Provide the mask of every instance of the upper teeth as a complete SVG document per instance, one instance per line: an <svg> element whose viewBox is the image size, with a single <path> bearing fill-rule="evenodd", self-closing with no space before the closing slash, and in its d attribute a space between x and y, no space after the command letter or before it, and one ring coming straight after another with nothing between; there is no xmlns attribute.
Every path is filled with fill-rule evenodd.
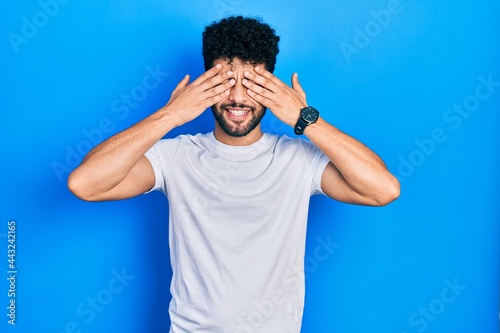
<svg viewBox="0 0 500 333"><path fill-rule="evenodd" d="M239 110L235 110L229 109L228 111L232 114L237 116L241 116L248 112L249 111Z"/></svg>

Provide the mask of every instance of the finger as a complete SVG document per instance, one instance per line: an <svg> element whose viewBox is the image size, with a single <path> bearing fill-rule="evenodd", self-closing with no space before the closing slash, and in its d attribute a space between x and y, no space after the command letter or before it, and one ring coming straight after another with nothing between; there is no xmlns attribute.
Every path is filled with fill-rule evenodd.
<svg viewBox="0 0 500 333"><path fill-rule="evenodd" d="M300 84L298 78L298 74L296 73L295 72L292 76L292 85L293 89L303 97L305 97L305 93Z"/></svg>
<svg viewBox="0 0 500 333"><path fill-rule="evenodd" d="M220 93L212 96L206 99L204 103L205 104L205 108L213 105L218 103L228 97L230 92L229 89L228 89Z"/></svg>
<svg viewBox="0 0 500 333"><path fill-rule="evenodd" d="M281 85L285 85L283 82L272 73L266 70L264 67L260 66L255 66L254 71L259 75L265 78L271 82L279 86Z"/></svg>
<svg viewBox="0 0 500 333"><path fill-rule="evenodd" d="M254 72L246 71L243 74L246 79L242 80L242 84L244 80L245 81L244 85L251 83L253 84L250 88L254 89L254 86L259 86L271 92L275 92L277 90L277 86L271 81L263 76L260 75ZM257 92L258 92L256 88L255 90Z"/></svg>
<svg viewBox="0 0 500 333"><path fill-rule="evenodd" d="M243 86L244 86L250 91L263 97L268 99L272 99L274 94L273 91L269 90L268 88L258 84L254 81L247 79L243 79L242 82Z"/></svg>
<svg viewBox="0 0 500 333"><path fill-rule="evenodd" d="M178 84L174 90L171 95L173 96L174 95L179 91L187 86L189 82L190 78L189 74L188 76L187 74Z"/></svg>
<svg viewBox="0 0 500 333"><path fill-rule="evenodd" d="M270 109L272 110L275 103L273 102L269 99L259 94L253 90L251 89L247 89L247 94L254 100L260 104L264 105L265 107Z"/></svg>
<svg viewBox="0 0 500 333"><path fill-rule="evenodd" d="M232 86L236 85L236 80L234 79L230 79L223 83L213 87L201 93L201 98L204 100L210 99L221 94L228 94Z"/></svg>
<svg viewBox="0 0 500 333"><path fill-rule="evenodd" d="M203 91L209 90L215 87L224 83L227 83L234 75L235 74L231 71L223 71L212 77L208 79L204 82L199 85L200 89Z"/></svg>
<svg viewBox="0 0 500 333"><path fill-rule="evenodd" d="M219 63L217 64L208 70L206 71L195 80L194 80L192 84L194 85L198 85L213 77L222 70L222 65Z"/></svg>

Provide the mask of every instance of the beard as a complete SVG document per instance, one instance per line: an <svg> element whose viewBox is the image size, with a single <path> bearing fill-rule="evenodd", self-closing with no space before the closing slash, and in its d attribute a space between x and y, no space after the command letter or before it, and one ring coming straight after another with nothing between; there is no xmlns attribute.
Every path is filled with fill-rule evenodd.
<svg viewBox="0 0 500 333"><path fill-rule="evenodd" d="M257 108L246 105L234 103L228 103L226 104L222 104L218 107L215 105L211 106L212 112L217 122L224 132L229 135L235 137L241 137L245 136L256 128L261 121L264 116L266 112L266 107L260 106ZM235 107L244 108L250 108L249 114L250 120L246 119L241 121L228 120L224 117L225 109L230 107L237 108Z"/></svg>

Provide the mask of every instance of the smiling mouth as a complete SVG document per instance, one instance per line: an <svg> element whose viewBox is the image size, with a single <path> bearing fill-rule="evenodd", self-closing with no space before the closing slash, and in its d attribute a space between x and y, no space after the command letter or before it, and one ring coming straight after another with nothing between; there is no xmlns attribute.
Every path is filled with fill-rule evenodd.
<svg viewBox="0 0 500 333"><path fill-rule="evenodd" d="M223 109L228 113L228 118L234 120L241 120L245 119L252 110L251 108L247 107L242 107L228 106Z"/></svg>
<svg viewBox="0 0 500 333"><path fill-rule="evenodd" d="M226 109L227 111L233 115L238 116L242 116L249 112L250 110L231 109Z"/></svg>

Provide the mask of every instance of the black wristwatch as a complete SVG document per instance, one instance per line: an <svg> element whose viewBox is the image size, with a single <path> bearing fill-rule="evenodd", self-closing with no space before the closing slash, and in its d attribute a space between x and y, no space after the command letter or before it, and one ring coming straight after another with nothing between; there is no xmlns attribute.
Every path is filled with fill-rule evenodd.
<svg viewBox="0 0 500 333"><path fill-rule="evenodd" d="M294 132L298 135L302 135L304 131L307 126L314 123L318 120L319 116L319 112L313 107L312 106L308 106L303 108L300 110L300 116L294 128Z"/></svg>

